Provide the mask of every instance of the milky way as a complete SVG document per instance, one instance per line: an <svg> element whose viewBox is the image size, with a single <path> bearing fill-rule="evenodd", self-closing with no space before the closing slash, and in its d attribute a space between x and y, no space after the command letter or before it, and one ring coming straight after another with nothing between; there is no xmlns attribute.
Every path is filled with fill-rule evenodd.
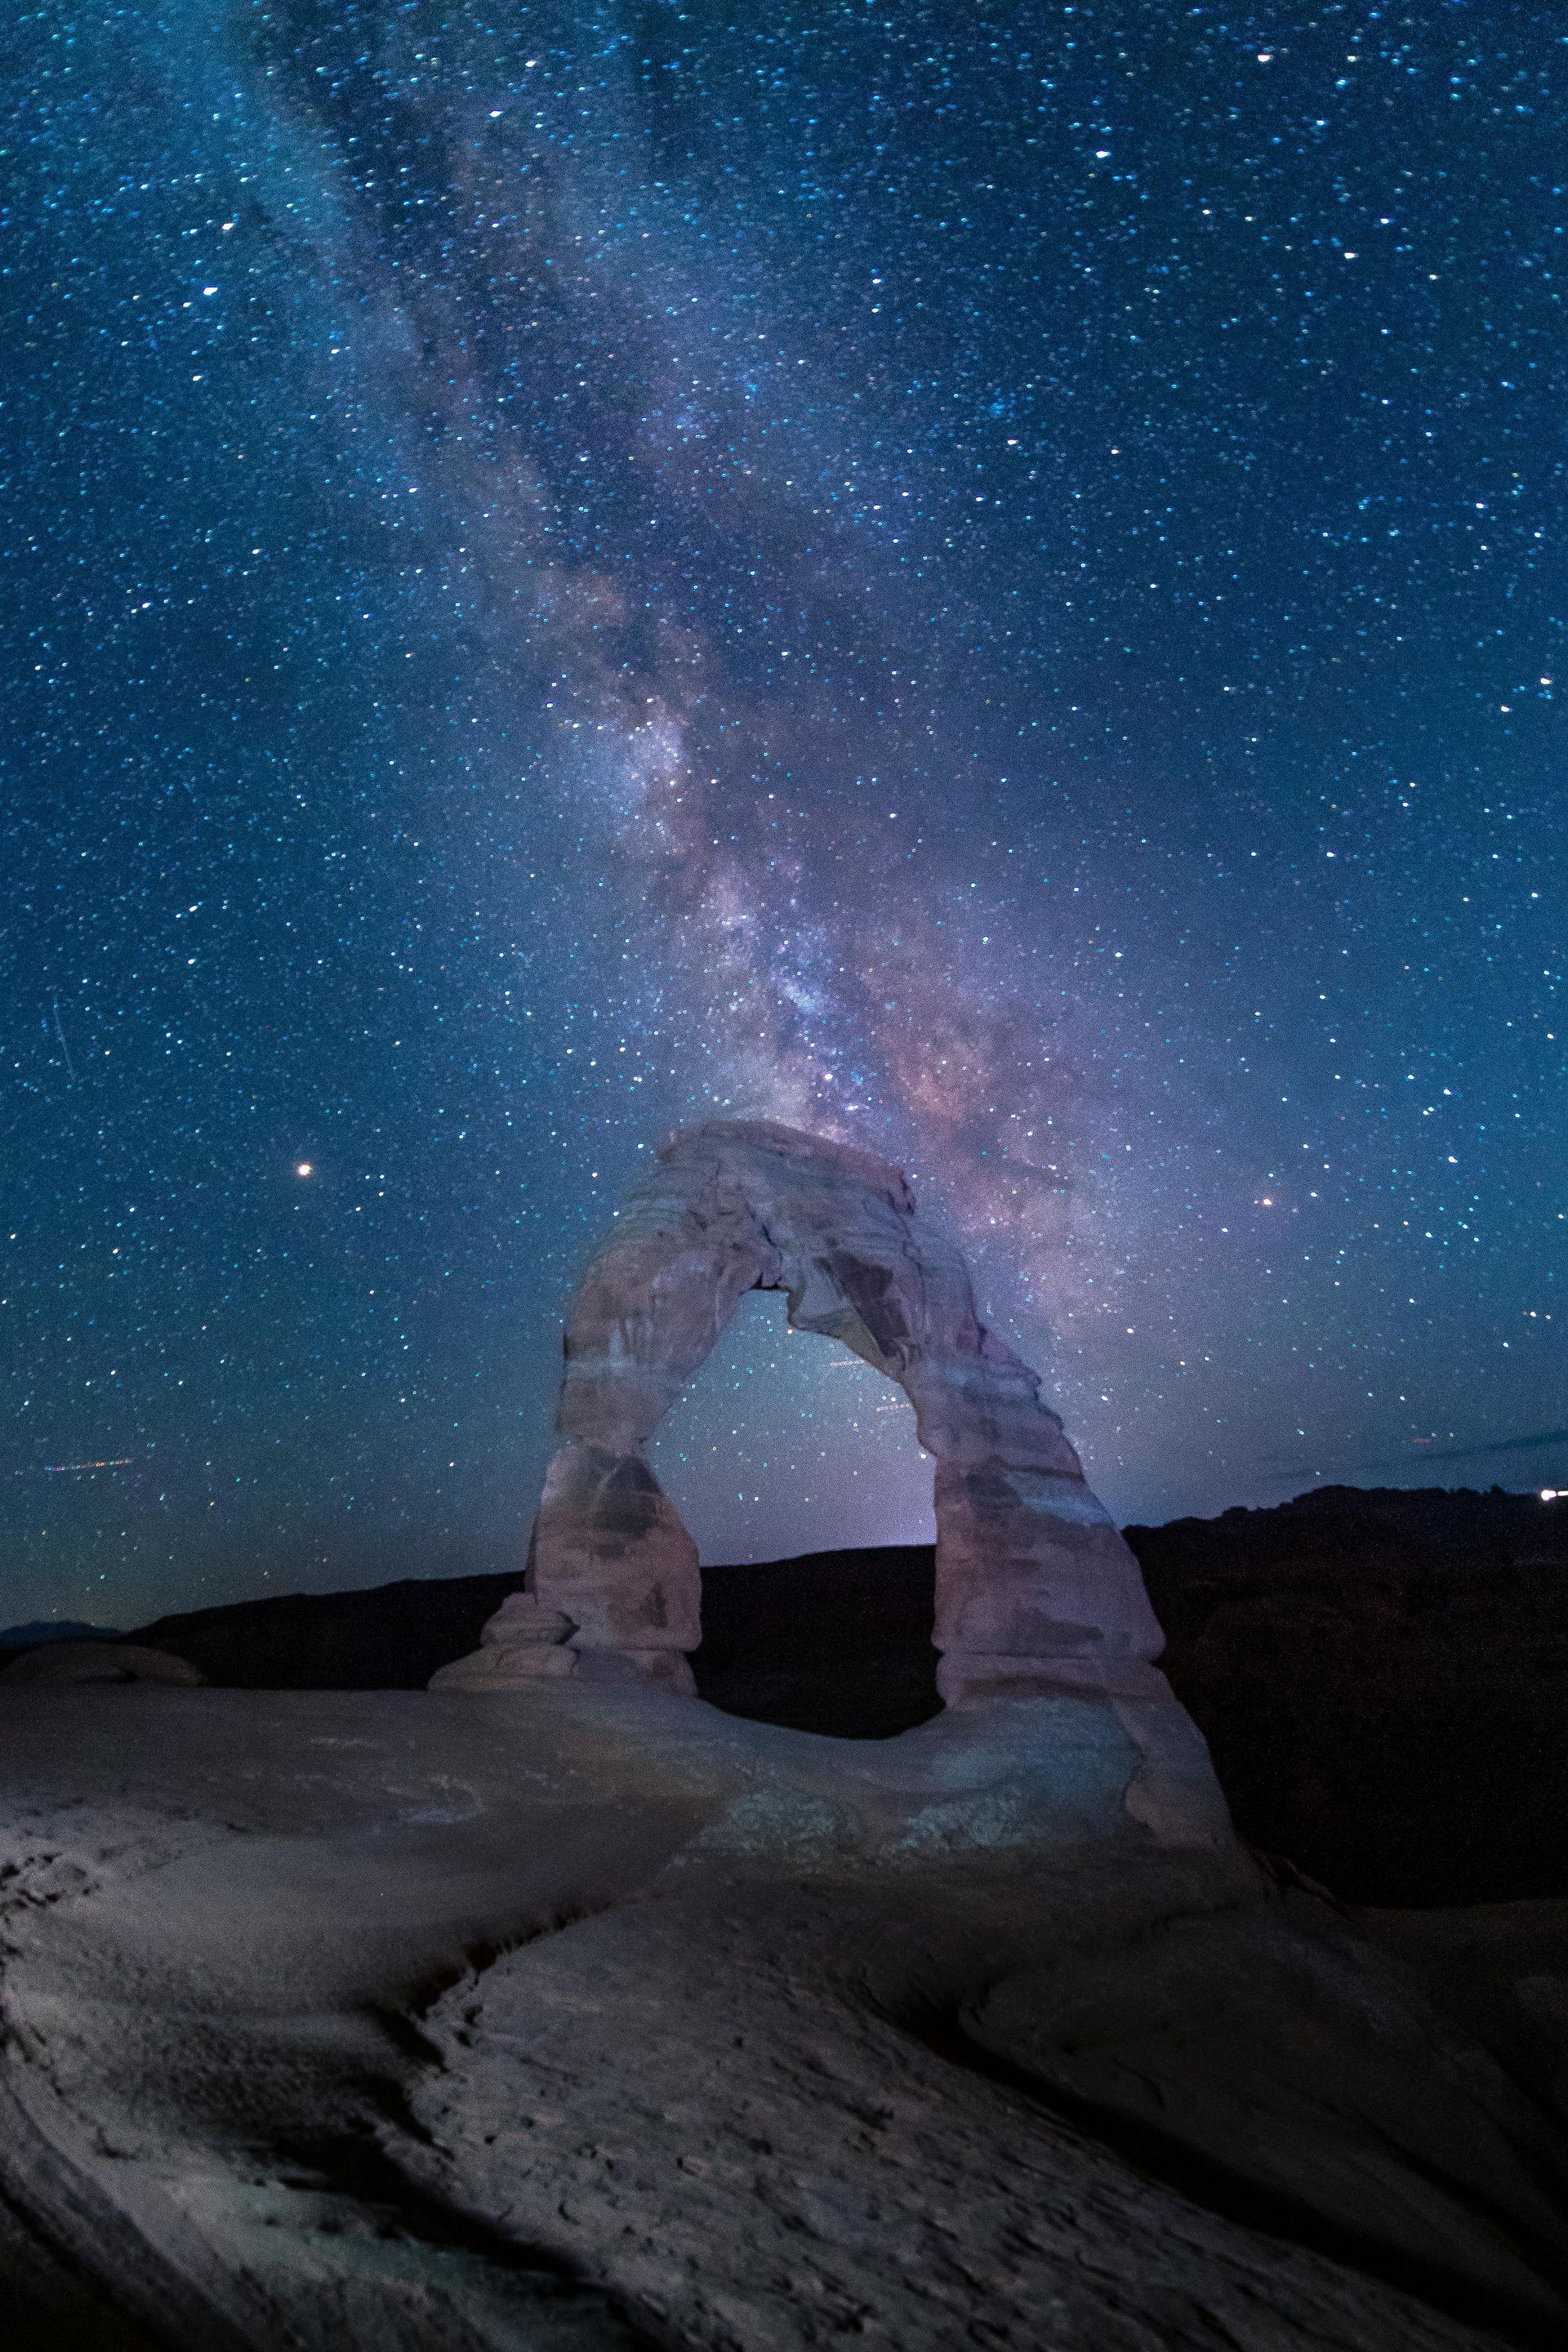
<svg viewBox="0 0 1568 2352"><path fill-rule="evenodd" d="M1100 1490L1125 1517L1220 1507L1335 1478L1563 1480L1563 779L1565 44L1554 8L902 7L165 3L39 7L11 19L5 42L4 839L6 1612L136 1617L203 1597L510 1563L538 1487L564 1293L639 1162L681 1120L761 1112L896 1158L971 1245L990 1313L1048 1373ZM919 1531L930 1490L888 1391L751 1318L661 1442L660 1461L715 1555Z"/></svg>

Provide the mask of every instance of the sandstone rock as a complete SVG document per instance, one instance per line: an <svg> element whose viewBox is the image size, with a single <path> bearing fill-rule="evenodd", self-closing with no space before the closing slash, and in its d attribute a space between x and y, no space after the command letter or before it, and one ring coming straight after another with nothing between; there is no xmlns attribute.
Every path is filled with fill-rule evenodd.
<svg viewBox="0 0 1568 2352"><path fill-rule="evenodd" d="M577 1653L563 1646L574 1627L562 1612L542 1608L536 1596L526 1591L510 1594L482 1630L480 1649L445 1666L430 1678L431 1689L479 1689L509 1687L521 1683L563 1677L576 1671Z"/></svg>
<svg viewBox="0 0 1568 2352"><path fill-rule="evenodd" d="M488 1645L438 1670L429 1680L430 1690L477 1690L510 1688L525 1683L574 1675L579 1663L576 1653L567 1648L522 1645L513 1648Z"/></svg>
<svg viewBox="0 0 1568 2352"><path fill-rule="evenodd" d="M205 1678L195 1667L170 1653L133 1643L75 1640L35 1646L16 1656L0 1673L0 1684L51 1688L76 1685L142 1683L187 1687L203 1685Z"/></svg>
<svg viewBox="0 0 1568 2352"><path fill-rule="evenodd" d="M1132 1759L1110 1702L1056 1697L946 1710L901 1738L847 1747L731 1717L641 1684L595 1692L581 1674L489 1702L411 1692L16 1693L0 1714L0 2276L16 2344L107 2352L813 2352L850 2339L914 2352L985 2346L1005 2352L1492 2352L1568 2342L1561 2180L1561 1906L1383 1919L1393 1965L1330 1906L1268 1882L1234 1845L1173 1851L1122 1812Z"/></svg>
<svg viewBox="0 0 1568 2352"><path fill-rule="evenodd" d="M526 1581L533 1607L570 1620L569 1649L582 1659L613 1653L677 1688L691 1687L683 1655L700 1641L700 1585L695 1544L651 1471L644 1450L660 1419L710 1352L747 1289L784 1290L792 1327L837 1339L901 1386L914 1406L920 1440L936 1459L936 1641L943 1697L1050 1695L1064 1685L1158 1709L1171 1699L1151 1663L1163 1641L1133 1557L1089 1486L1058 1418L1041 1400L1039 1377L979 1320L966 1265L951 1239L919 1210L905 1177L869 1155L768 1122L707 1124L676 1137L630 1197L586 1271L569 1318L558 1424L563 1441L547 1472ZM510 1601L485 1632L486 1661L444 1670L443 1686L486 1686L538 1676L528 1614Z"/></svg>

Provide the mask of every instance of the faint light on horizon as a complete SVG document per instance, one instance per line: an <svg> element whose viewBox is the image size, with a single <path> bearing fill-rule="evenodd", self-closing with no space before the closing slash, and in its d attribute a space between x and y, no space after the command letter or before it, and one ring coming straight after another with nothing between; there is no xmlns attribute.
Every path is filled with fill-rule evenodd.
<svg viewBox="0 0 1568 2352"><path fill-rule="evenodd" d="M1540 1499L1544 1503L1561 1499L1568 1500L1568 1489L1555 1489L1549 1487L1544 1487L1540 1490Z"/></svg>

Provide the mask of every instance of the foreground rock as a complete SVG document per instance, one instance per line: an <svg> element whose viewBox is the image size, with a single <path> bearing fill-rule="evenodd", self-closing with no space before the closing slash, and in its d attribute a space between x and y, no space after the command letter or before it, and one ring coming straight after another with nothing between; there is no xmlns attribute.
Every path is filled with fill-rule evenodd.
<svg viewBox="0 0 1568 2352"><path fill-rule="evenodd" d="M1263 1879L1213 1821L1205 1836L1139 1817L1139 1749L1112 1716L1037 1700L948 1711L896 1740L849 1746L747 1723L647 1686L599 1690L568 1678L476 1704L462 1695L17 1690L1 1712L0 2266L25 2342L198 2352L447 2352L662 2346L664 2352L799 2352L846 2337L921 2352L968 2342L1032 2352L1459 2352L1563 2340L1563 2135L1548 2110L1562 1927L1532 1914L1528 1948L1500 1922L1496 1967L1461 1933L1427 1971L1423 1921L1372 1924L1394 1959L1329 1906Z"/></svg>

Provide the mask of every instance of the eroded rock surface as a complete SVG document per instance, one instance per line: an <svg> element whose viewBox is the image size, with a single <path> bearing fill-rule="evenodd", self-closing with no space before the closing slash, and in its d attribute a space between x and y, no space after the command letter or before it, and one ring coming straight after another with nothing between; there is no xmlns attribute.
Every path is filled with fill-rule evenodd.
<svg viewBox="0 0 1568 2352"><path fill-rule="evenodd" d="M701 1638L697 1548L647 1462L647 1443L750 1288L784 1290L792 1326L837 1339L904 1388L914 1408L921 1442L934 1455L937 1542L935 1629L941 1693L950 1703L999 1694L1097 1693L1152 1722L1169 1695L1150 1664L1162 1642L1133 1556L1089 1486L1058 1418L1041 1400L1039 1377L980 1321L963 1258L943 1232L921 1213L903 1175L868 1155L767 1122L711 1123L677 1137L629 1198L585 1274L568 1320L559 1424L563 1442L546 1475L526 1585L487 1626L481 1652L437 1676L438 1687L479 1687L562 1675L562 1646L598 1680L634 1670L689 1690L686 1655ZM563 1645L541 1630L563 1616L570 1627Z"/></svg>
<svg viewBox="0 0 1568 2352"><path fill-rule="evenodd" d="M1424 1920L1379 1924L1385 1958L1328 1906L1274 1888L1231 1843L1171 1848L1123 1807L1111 1838L1105 1808L1138 1763L1111 1711L1045 1699L950 1710L896 1741L851 1747L733 1719L636 1681L615 1692L566 1677L485 1703L411 1693L16 1691L0 1725L0 2283L28 2346L202 2352L805 2352L844 2338L924 2352L965 2343L1039 2352L1473 2352L1563 2340L1563 2141L1534 2035L1552 2028L1563 1934L1542 1916L1482 1971L1467 1921L1442 1958L1469 2024L1422 1982Z"/></svg>

